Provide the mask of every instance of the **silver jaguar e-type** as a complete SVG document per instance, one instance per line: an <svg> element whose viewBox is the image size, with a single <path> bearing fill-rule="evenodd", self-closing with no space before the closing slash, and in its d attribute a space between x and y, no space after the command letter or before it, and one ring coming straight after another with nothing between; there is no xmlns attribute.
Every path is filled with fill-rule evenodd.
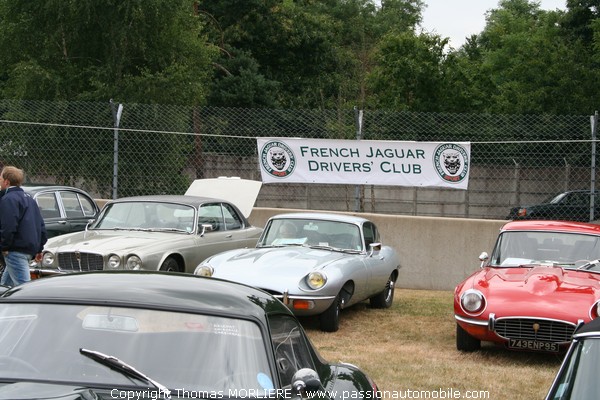
<svg viewBox="0 0 600 400"><path fill-rule="evenodd" d="M205 259L195 270L195 274L220 278L240 282L263 289L281 300L298 316L318 315L321 331L338 331L340 310L369 298L372 307L385 308L392 306L395 285L400 267L398 254L394 249L381 243L379 232L374 223L364 218L340 214L320 213L291 213L278 215L269 219L255 249L230 250Z"/></svg>

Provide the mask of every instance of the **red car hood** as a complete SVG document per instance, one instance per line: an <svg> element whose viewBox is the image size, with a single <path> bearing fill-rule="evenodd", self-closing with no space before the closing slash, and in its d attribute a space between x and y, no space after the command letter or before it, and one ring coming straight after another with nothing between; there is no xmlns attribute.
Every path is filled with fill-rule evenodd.
<svg viewBox="0 0 600 400"><path fill-rule="evenodd" d="M600 295L600 274L583 271L563 269L559 267L543 266L527 268L523 267L511 268L485 268L471 275L463 284L457 288L458 298L462 292L471 288L481 291L485 296L487 303L484 313L478 317L487 319L490 313L494 313L497 319L506 316L529 316L565 320L575 322L581 318L587 323L590 319L590 310ZM459 314L466 315L461 310Z"/></svg>

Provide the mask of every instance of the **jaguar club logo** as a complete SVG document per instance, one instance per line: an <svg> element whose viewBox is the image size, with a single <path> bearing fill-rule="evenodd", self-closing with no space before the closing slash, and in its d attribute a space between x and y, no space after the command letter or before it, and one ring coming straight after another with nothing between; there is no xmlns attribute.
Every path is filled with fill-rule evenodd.
<svg viewBox="0 0 600 400"><path fill-rule="evenodd" d="M469 166L469 161L467 152L463 146L452 143L446 143L440 145L435 149L433 159L435 169L439 176L445 181L451 183L458 183L462 181L467 177Z"/></svg>
<svg viewBox="0 0 600 400"><path fill-rule="evenodd" d="M274 140L266 143L262 149L260 158L262 167L267 173L276 178L284 178L292 174L296 165L296 160L293 152L286 144L280 141Z"/></svg>

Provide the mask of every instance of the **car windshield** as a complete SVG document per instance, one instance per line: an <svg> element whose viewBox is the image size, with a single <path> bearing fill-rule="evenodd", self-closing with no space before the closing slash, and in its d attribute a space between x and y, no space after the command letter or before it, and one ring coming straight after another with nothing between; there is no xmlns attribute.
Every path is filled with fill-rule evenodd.
<svg viewBox="0 0 600 400"><path fill-rule="evenodd" d="M571 268L577 268L583 266L589 262L600 259L600 236L572 233L562 233L542 231L511 231L502 233L498 240L490 261L490 266L513 267L522 265L543 263Z"/></svg>
<svg viewBox="0 0 600 400"><path fill-rule="evenodd" d="M546 204L560 204L563 200L568 194L569 193L560 193L560 194L552 196L553 197L548 198L544 201L541 203Z"/></svg>
<svg viewBox="0 0 600 400"><path fill-rule="evenodd" d="M0 375L4 381L61 381L86 386L108 385L114 387L147 385L146 381L136 380L82 354L80 350L96 352L116 358L171 390L219 393L227 397L229 389L245 390L258 396L273 388L273 376L269 367L266 347L258 325L248 320L196 314L117 307L46 304L4 304L0 311Z"/></svg>
<svg viewBox="0 0 600 400"><path fill-rule="evenodd" d="M363 248L359 227L353 224L343 222L313 219L272 219L266 228L258 247L301 245L316 247L326 247L344 250L361 251Z"/></svg>
<svg viewBox="0 0 600 400"><path fill-rule="evenodd" d="M109 204L103 212L99 220L93 227L93 229L107 229L111 230L118 229L159 230L180 231L190 233L194 231L195 225L195 209L191 206L181 204L158 202L123 202Z"/></svg>
<svg viewBox="0 0 600 400"><path fill-rule="evenodd" d="M596 400L600 391L600 382L597 368L600 363L600 338L589 338L576 343L575 347L569 357L556 381L548 398L553 400L566 399L589 400Z"/></svg>

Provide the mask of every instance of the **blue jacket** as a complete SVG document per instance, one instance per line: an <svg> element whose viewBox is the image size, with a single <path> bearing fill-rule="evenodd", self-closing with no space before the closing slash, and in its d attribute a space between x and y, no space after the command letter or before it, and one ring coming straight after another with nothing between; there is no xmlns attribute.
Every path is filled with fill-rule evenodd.
<svg viewBox="0 0 600 400"><path fill-rule="evenodd" d="M42 252L44 246L47 240L47 235L44 222L37 204L35 200L20 187L9 187L0 200L0 246L3 251L15 251L29 254L33 257L38 253Z"/></svg>

